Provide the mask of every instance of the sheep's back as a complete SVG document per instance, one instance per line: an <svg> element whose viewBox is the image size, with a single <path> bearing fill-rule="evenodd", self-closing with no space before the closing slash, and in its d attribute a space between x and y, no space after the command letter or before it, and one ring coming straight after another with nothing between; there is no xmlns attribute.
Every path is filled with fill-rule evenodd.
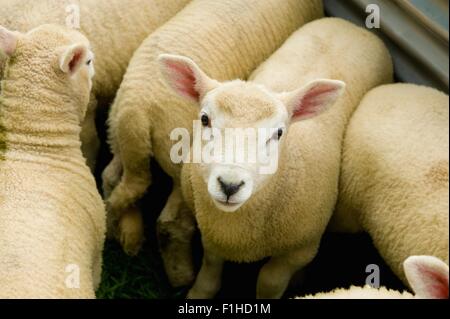
<svg viewBox="0 0 450 319"><path fill-rule="evenodd" d="M80 29L90 40L95 57L96 74L93 85L93 90L96 95L111 98L115 93L119 86L129 61L137 48L148 34L152 32L185 6L190 0L135 0L131 1L115 0L80 0L76 1L68 0L0 0L0 25L17 31L26 32L40 25L49 23L66 25L78 22L75 15L77 11L71 5L75 4L79 6L79 17Z"/></svg>
<svg viewBox="0 0 450 319"><path fill-rule="evenodd" d="M385 288L386 287L374 288L368 285L367 286L361 287L352 286L348 289L339 288L334 290L330 292L323 293L319 293L314 295L309 295L302 297L298 297L295 299L411 299L415 297L411 293L404 291L402 292Z"/></svg>
<svg viewBox="0 0 450 319"><path fill-rule="evenodd" d="M448 96L436 90L411 84L397 84L378 87L368 93L361 103L350 122L345 140L339 202L335 219L341 224L350 219L362 226L371 236L378 250L397 275L405 279L401 262L411 255L432 255L442 259L448 263L449 236L448 232L449 188L448 172L449 162L449 103Z"/></svg>
<svg viewBox="0 0 450 319"><path fill-rule="evenodd" d="M93 289L93 262L102 250L105 230L105 213L102 200L95 187L95 182L86 166L80 166L75 163L42 160L29 156L7 152L5 160L0 163L0 246L0 296L8 297L71 298L77 297L90 298L95 297ZM71 265L78 265L80 273L80 289L70 289L66 287L66 281L73 269Z"/></svg>
<svg viewBox="0 0 450 319"><path fill-rule="evenodd" d="M128 120L132 114L138 112L149 118L152 137L153 153L158 162L169 175L178 179L180 167L172 163L169 157L171 144L168 137L173 128L182 127L192 131L192 121L198 116L198 106L189 103L179 97L166 85L157 62L157 57L163 53L184 55L192 59L211 77L221 81L239 78L245 78L263 61L294 31L301 25L323 14L321 1L277 0L197 0L192 2L165 24L147 38L133 56L110 113L111 135L114 139L119 122Z"/></svg>

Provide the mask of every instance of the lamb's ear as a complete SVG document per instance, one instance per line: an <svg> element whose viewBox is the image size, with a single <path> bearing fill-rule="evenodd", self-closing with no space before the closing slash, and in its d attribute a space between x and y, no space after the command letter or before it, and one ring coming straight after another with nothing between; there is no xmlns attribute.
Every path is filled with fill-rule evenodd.
<svg viewBox="0 0 450 319"><path fill-rule="evenodd" d="M322 79L313 81L301 88L291 92L281 94L281 98L284 102L287 108L293 122L306 119L311 118L321 113L326 110L336 102L336 101L343 92L345 87L345 83L337 80L332 80Z"/></svg>
<svg viewBox="0 0 450 319"><path fill-rule="evenodd" d="M190 100L198 103L209 91L215 88L219 85L219 82L208 77L199 67L194 61L186 57L175 55L161 54L158 59L161 70L167 83L180 95Z"/></svg>
<svg viewBox="0 0 450 319"><path fill-rule="evenodd" d="M404 269L406 277L410 285L417 297L428 299L445 299L449 298L449 269L448 265L436 257L430 256L411 256L404 261Z"/></svg>
<svg viewBox="0 0 450 319"><path fill-rule="evenodd" d="M89 50L87 46L81 43L71 45L63 50L59 57L59 66L62 71L67 74L72 75L78 71L85 61Z"/></svg>
<svg viewBox="0 0 450 319"><path fill-rule="evenodd" d="M17 41L19 33L14 31L11 31L1 26L0 27L0 51L2 51L8 56L12 56L16 49L17 43Z"/></svg>

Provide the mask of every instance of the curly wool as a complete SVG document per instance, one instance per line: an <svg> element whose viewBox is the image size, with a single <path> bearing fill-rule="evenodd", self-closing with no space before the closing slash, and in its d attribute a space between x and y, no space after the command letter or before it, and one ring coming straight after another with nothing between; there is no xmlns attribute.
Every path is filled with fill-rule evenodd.
<svg viewBox="0 0 450 319"><path fill-rule="evenodd" d="M412 255L433 255L443 260L448 264L449 238L449 181L448 177L449 157L449 101L447 95L434 89L411 84L393 84L379 87L368 93L361 103L350 122L345 138L342 169L340 180L340 194L336 212L332 220L332 229L340 231L365 231L369 233L375 246L392 270L407 284L402 265L403 260Z"/></svg>
<svg viewBox="0 0 450 319"><path fill-rule="evenodd" d="M278 171L267 185L252 197L242 207L232 214L223 213L212 202L203 179L194 165L184 165L182 178L183 192L188 203L194 209L203 240L221 256L231 261L246 262L258 260L268 256L281 255L293 248L319 242L336 204L343 135L348 119L366 92L372 88L392 81L392 63L388 52L382 41L367 31L341 19L325 18L307 24L292 35L285 44L253 73L249 80L278 92L294 90L317 78L340 79L348 85L346 91L329 111L313 119L299 122L291 126L280 154Z"/></svg>
<svg viewBox="0 0 450 319"><path fill-rule="evenodd" d="M182 9L191 0L135 0L131 1L115 0L10 0L0 0L0 24L12 30L26 32L40 25L48 23L65 25L69 22L77 22L71 18L75 12L70 10L70 5L78 5L80 15L80 30L90 41L95 57L96 74L93 85L93 93L98 97L112 98L118 89L129 62L134 52L146 37Z"/></svg>
<svg viewBox="0 0 450 319"><path fill-rule="evenodd" d="M164 170L179 184L181 164L174 164L170 158L170 149L173 143L169 137L172 130L181 127L192 131L192 122L197 116L197 107L175 95L173 91L166 85L160 70L157 58L162 53L179 54L192 58L209 75L220 80L229 80L235 78L246 78L254 68L271 54L292 32L305 23L322 15L322 5L320 1L278 0L197 0L192 2L176 16L146 39L133 57L111 110L109 117L109 141L113 154L123 165L124 171L122 180L112 193L109 199L112 209L119 210L126 208L143 195L150 182L148 167L150 157L154 157Z"/></svg>
<svg viewBox="0 0 450 319"><path fill-rule="evenodd" d="M147 35L163 24L185 6L190 0L136 0L130 1L114 0L0 0L0 24L12 30L26 32L37 26L47 23L63 25L72 24L77 28L78 17L76 16L79 12L79 28L89 39L95 56L96 76L94 77L92 95L85 119L82 125L81 137L83 153L90 168L94 170L100 144L97 134L95 120L97 100L108 103L114 96L121 82L132 55ZM0 64L0 76L3 71Z"/></svg>
<svg viewBox="0 0 450 319"><path fill-rule="evenodd" d="M61 48L76 43L89 44L87 39L78 32L53 25L44 25L19 38L16 51L7 63L2 84L0 103L0 118L3 129L1 143L4 147L0 164L0 298L95 298L94 289L100 281L105 225L105 210L94 179L81 154L79 137L81 120L89 99L89 93L87 81L82 87L75 83L68 84L67 74L55 73L56 63ZM79 267L79 288L70 289L65 283L72 271L76 271L73 267Z"/></svg>
<svg viewBox="0 0 450 319"><path fill-rule="evenodd" d="M307 295L303 297L298 297L295 299L413 299L414 297L412 294L406 291L402 291L402 292L386 288L387 287L374 288L369 285L362 287L352 286L348 289L340 288L334 289L333 291L325 293L320 293L313 295Z"/></svg>

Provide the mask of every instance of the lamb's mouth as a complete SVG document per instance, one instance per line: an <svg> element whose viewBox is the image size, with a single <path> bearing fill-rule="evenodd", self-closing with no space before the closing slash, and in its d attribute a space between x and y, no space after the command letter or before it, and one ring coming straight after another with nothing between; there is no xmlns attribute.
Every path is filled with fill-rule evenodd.
<svg viewBox="0 0 450 319"><path fill-rule="evenodd" d="M219 207L223 207L227 209L227 210L231 210L236 209L242 205L242 203L240 202L233 202L216 199L214 199L214 200Z"/></svg>

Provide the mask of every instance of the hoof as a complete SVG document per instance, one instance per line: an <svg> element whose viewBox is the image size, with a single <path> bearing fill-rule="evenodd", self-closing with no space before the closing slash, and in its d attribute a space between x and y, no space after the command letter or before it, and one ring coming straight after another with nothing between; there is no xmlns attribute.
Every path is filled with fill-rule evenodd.
<svg viewBox="0 0 450 319"><path fill-rule="evenodd" d="M124 231L121 231L120 238L120 243L125 253L130 256L136 256L139 252L142 246L143 242L143 237L137 234Z"/></svg>
<svg viewBox="0 0 450 319"><path fill-rule="evenodd" d="M134 256L138 254L141 248L144 241L144 230L142 218L141 213L136 209L138 208L134 208L124 213L119 223L118 238L123 249L125 253L131 256Z"/></svg>
<svg viewBox="0 0 450 319"><path fill-rule="evenodd" d="M176 288L188 286L191 286L195 279L195 275L193 269L188 267L179 267L182 268L186 268L177 270L172 273L168 270L167 275L172 286L172 287Z"/></svg>
<svg viewBox="0 0 450 319"><path fill-rule="evenodd" d="M190 289L186 297L186 299L210 299L214 298L214 294L206 291L203 292L199 291L193 287L193 288Z"/></svg>

